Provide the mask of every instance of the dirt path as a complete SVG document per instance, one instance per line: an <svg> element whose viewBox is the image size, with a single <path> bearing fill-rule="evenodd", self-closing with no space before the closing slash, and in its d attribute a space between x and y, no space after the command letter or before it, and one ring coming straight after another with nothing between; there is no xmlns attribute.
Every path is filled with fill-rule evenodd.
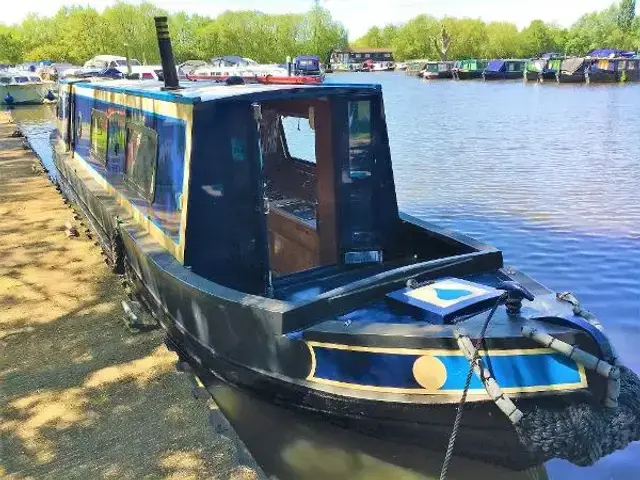
<svg viewBox="0 0 640 480"><path fill-rule="evenodd" d="M175 355L162 346L162 331L133 335L123 327L121 302L126 296L116 276L110 273L103 261L99 249L84 233L85 227L73 218L73 213L39 168L38 158L29 150L24 150L22 138L9 138L15 127L3 111L0 115L0 352L0 477L68 479L114 478L123 479L158 478L259 478L255 470L241 465L246 456L230 432L216 433L210 424L218 414L190 395L190 382L174 370ZM64 224L72 221L80 233L79 237L67 238Z"/></svg>

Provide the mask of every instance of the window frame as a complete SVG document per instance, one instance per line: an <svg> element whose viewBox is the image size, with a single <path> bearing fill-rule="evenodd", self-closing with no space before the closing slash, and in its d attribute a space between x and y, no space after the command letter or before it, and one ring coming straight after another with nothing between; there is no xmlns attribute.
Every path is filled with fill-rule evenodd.
<svg viewBox="0 0 640 480"><path fill-rule="evenodd" d="M145 125L138 121L127 119L125 123L126 140L125 141L125 159L123 171L123 176L124 182L143 198L151 204L153 204L155 200L158 162L159 152L158 133L153 129ZM128 172L130 163L129 158L130 154L129 143L131 139L130 130L137 130L143 135L147 134L154 138L155 148L155 152L154 156L151 182L148 197L142 188L132 180Z"/></svg>
<svg viewBox="0 0 640 480"><path fill-rule="evenodd" d="M110 136L109 132L110 128L110 124L112 120L116 120L119 116L123 121L125 130L125 140L124 145L125 153L125 157L124 161L126 162L126 147L127 143L126 130L126 124L127 120L125 112L114 111L107 115L107 144L105 154L105 168L109 171L109 151L110 143L109 145Z"/></svg>
<svg viewBox="0 0 640 480"><path fill-rule="evenodd" d="M316 140L315 138L316 132L314 128L311 128L311 123L308 117L298 117L290 115L286 116L279 114L279 125L282 148L284 154L285 160L293 162L298 162L306 165L310 165L315 167L317 164L317 160L315 157ZM288 141L283 121L282 121L284 117L290 118L305 119L310 123L310 127L313 133L314 137L314 159L310 160L292 155L289 149Z"/></svg>
<svg viewBox="0 0 640 480"><path fill-rule="evenodd" d="M89 138L90 142L90 155L102 165L106 168L107 164L108 142L108 127L109 115L105 112L94 107L91 111L91 115L90 132ZM97 151L94 151L93 134L94 136L94 119L97 113L98 114L103 117L107 124L105 131L106 137L104 153L103 157L101 158L97 155Z"/></svg>

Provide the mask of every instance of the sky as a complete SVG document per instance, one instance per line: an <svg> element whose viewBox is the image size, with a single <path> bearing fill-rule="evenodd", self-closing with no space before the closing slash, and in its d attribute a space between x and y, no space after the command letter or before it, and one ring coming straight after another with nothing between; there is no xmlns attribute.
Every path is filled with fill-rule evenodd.
<svg viewBox="0 0 640 480"><path fill-rule="evenodd" d="M480 18L486 21L510 21L522 28L535 19L558 23L563 26L569 26L583 14L607 8L615 0L537 0L533 1L519 0L320 0L322 5L332 13L333 18L344 24L348 30L350 41L360 37L371 27L375 25L382 26L388 23L402 23L419 14L425 13L438 17L446 16ZM214 16L228 9L245 9L258 10L268 13L300 13L309 9L313 0L235 0L231 2L224 0L152 0L153 4L170 12L183 11L205 15ZM53 15L61 6L75 4L89 5L100 10L116 2L114 0L5 0L6 4L0 17L0 23L19 23L28 13L33 12L47 16Z"/></svg>

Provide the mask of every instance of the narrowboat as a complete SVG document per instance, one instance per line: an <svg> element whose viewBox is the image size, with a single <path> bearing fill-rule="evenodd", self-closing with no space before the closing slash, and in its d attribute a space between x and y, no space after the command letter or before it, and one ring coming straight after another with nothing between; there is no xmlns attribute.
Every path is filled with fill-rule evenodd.
<svg viewBox="0 0 640 480"><path fill-rule="evenodd" d="M437 62L427 62L422 71L422 77L425 79L449 79L453 78L453 73L452 71L454 63L449 61L443 61Z"/></svg>
<svg viewBox="0 0 640 480"><path fill-rule="evenodd" d="M613 83L631 81L640 81L640 58L626 58L616 58L600 59L594 60L590 67L585 73L585 79L586 83Z"/></svg>
<svg viewBox="0 0 640 480"><path fill-rule="evenodd" d="M556 79L558 83L581 83L585 82L585 72L589 67L591 63L591 60L579 57L570 57L562 60L559 71L556 74Z"/></svg>
<svg viewBox="0 0 640 480"><path fill-rule="evenodd" d="M507 59L505 60L499 59L489 61L486 69L483 71L482 76L485 81L492 80L501 80L522 79L525 67L525 60L513 59Z"/></svg>
<svg viewBox="0 0 640 480"><path fill-rule="evenodd" d="M556 81L556 74L559 70L562 59L560 58L548 57L550 58L540 58L528 60L526 64L524 77L527 82L542 82L551 80Z"/></svg>
<svg viewBox="0 0 640 480"><path fill-rule="evenodd" d="M637 423L627 409L629 385L637 385L637 377L618 364L613 348L597 323L569 294L559 295L505 263L500 250L398 211L381 86L352 84L280 85L178 82L165 17L156 19L165 82L119 80L62 82L54 147L61 188L85 213L115 271L122 272L167 332L167 343L183 359L233 385L286 407L373 435L445 452L455 426L456 454L522 469L559 455L584 465L620 446L607 441L622 428L627 442L638 439ZM604 423L596 436L574 435L574 426L562 422L578 408L582 419ZM464 393L467 407L461 422L454 422ZM606 425L617 414L615 428Z"/></svg>
<svg viewBox="0 0 640 480"><path fill-rule="evenodd" d="M487 62L483 60L471 59L456 61L452 70L453 78L459 80L473 79L482 78L482 73L487 67Z"/></svg>
<svg viewBox="0 0 640 480"><path fill-rule="evenodd" d="M406 66L405 73L410 76L420 76L422 72L425 68L427 64L428 60L410 60L406 62Z"/></svg>

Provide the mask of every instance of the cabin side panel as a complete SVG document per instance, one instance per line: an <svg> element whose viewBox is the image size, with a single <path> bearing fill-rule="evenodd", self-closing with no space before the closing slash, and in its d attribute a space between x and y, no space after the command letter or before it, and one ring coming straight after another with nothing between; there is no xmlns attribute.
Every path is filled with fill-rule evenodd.
<svg viewBox="0 0 640 480"><path fill-rule="evenodd" d="M123 205L137 218L143 218L151 224L149 231L181 261L182 218L185 171L189 156L187 145L189 123L186 119L174 118L158 114L155 108L134 108L128 105L109 100L109 92L94 91L85 87L73 95L71 114L73 119L70 137L75 157L81 160L96 178L100 180L104 188L121 197Z"/></svg>
<svg viewBox="0 0 640 480"><path fill-rule="evenodd" d="M190 266L193 272L215 282L247 293L264 294L267 285L268 271L266 228L266 220L263 209L264 189L257 128L251 105L247 103L221 102L197 105L194 115L194 142L191 164L185 252L185 264Z"/></svg>

